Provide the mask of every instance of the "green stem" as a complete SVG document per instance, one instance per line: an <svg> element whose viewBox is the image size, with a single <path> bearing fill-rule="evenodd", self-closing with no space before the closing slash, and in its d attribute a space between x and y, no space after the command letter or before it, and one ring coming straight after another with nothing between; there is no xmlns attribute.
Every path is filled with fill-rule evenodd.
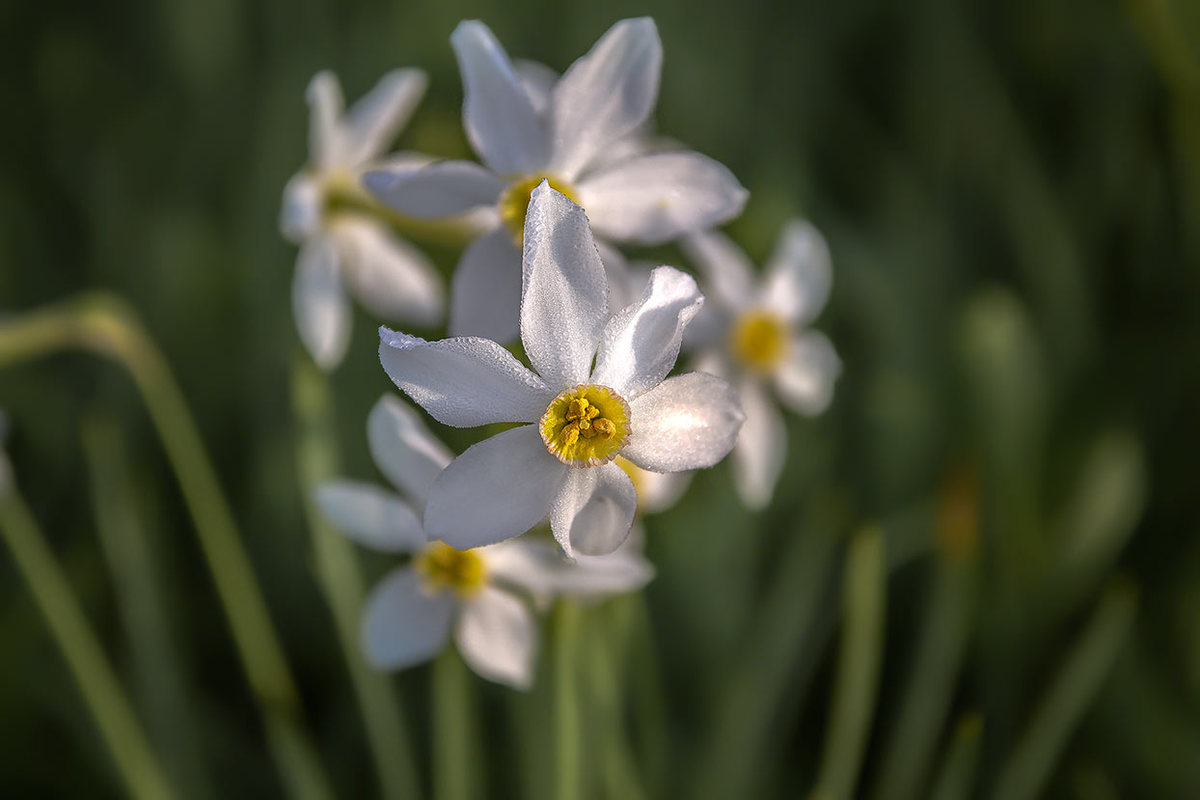
<svg viewBox="0 0 1200 800"><path fill-rule="evenodd" d="M129 371L145 403L174 470L225 611L244 670L266 730L268 744L289 795L298 800L315 800L333 795L311 740L300 723L301 713L295 685L235 524L184 398L159 350L139 325L132 310L114 296L103 294L86 296L57 306L12 318L0 324L0 368L65 350L80 349L114 359Z"/></svg>
<svg viewBox="0 0 1200 800"><path fill-rule="evenodd" d="M554 630L555 720L557 756L556 770L557 800L579 800L582 796L582 761L580 692L577 684L580 625L580 609L569 600L561 600L556 611Z"/></svg>
<svg viewBox="0 0 1200 800"><path fill-rule="evenodd" d="M1136 591L1125 582L1114 582L1106 591L1085 630L1072 650L1036 709L1009 762L1001 773L992 796L996 800L1032 800L1040 795L1052 769L1073 731L1111 669L1132 625L1136 603Z"/></svg>
<svg viewBox="0 0 1200 800"><path fill-rule="evenodd" d="M148 741L86 617L71 593L68 580L55 560L33 516L14 488L9 487L0 497L0 530L81 691L130 794L140 800L157 800L176 796L149 747Z"/></svg>
<svg viewBox="0 0 1200 800"><path fill-rule="evenodd" d="M111 420L91 414L82 425L82 438L92 483L92 495L100 538L112 577L136 675L134 686L150 732L163 753L164 764L175 785L186 786L191 797L216 796L204 766L197 726L179 723L196 717L196 708L188 701L187 674L171 633L172 629L163 592L163 575L152 553L147 530L138 514L123 441Z"/></svg>
<svg viewBox="0 0 1200 800"><path fill-rule="evenodd" d="M716 701L712 719L708 721L689 796L711 800L751 794L760 789L768 776L762 768L764 754L779 737L773 733L781 718L780 703L791 692L803 694L803 686L796 686L797 662L815 654L814 630L844 527L838 512L827 506L817 505L812 523L797 526L779 560L772 583L746 637L728 681ZM802 701L802 697L788 697L789 707L796 708Z"/></svg>
<svg viewBox="0 0 1200 800"><path fill-rule="evenodd" d="M587 637L589 692L601 742L602 773L607 796L623 798L627 800L642 800L647 797L640 778L623 721L624 708L618 666L626 626L592 624L585 632ZM615 604L611 603L602 612L616 611Z"/></svg>
<svg viewBox="0 0 1200 800"><path fill-rule="evenodd" d="M976 713L969 713L960 719L929 796L931 800L967 800L971 795L978 760L983 723L982 718Z"/></svg>
<svg viewBox="0 0 1200 800"><path fill-rule="evenodd" d="M952 699L955 683L968 637L975 585L974 559L946 553L938 558L933 588L927 601L927 611L908 681L903 694L875 788L877 800L906 800L916 796L924 780Z"/></svg>
<svg viewBox="0 0 1200 800"><path fill-rule="evenodd" d="M868 529L855 535L851 542L846 564L843 600L843 635L839 653L837 677L824 756L813 796L822 800L848 800L854 795L874 708L883 643L886 599L886 575L884 545L881 530Z"/></svg>
<svg viewBox="0 0 1200 800"><path fill-rule="evenodd" d="M327 523L313 503L313 491L322 482L334 476L338 459L329 386L325 377L306 356L299 355L293 370L293 404L297 422L297 454L299 477L305 511L312 537L318 580L331 610L365 727L383 798L396 799L420 797L420 790L408 735L401 715L400 700L387 675L370 669L360 653L358 618L364 601L363 581L352 543Z"/></svg>
<svg viewBox="0 0 1200 800"><path fill-rule="evenodd" d="M471 677L464 663L452 647L447 646L434 663L433 672L433 693L434 719L433 784L435 800L468 800L478 795L476 789L482 782L482 759L475 746L473 710L476 706Z"/></svg>

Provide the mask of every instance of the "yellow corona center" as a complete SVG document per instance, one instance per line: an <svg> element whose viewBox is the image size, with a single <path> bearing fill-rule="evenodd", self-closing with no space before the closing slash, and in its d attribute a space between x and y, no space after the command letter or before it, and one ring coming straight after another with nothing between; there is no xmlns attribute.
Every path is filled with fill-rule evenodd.
<svg viewBox="0 0 1200 800"><path fill-rule="evenodd" d="M545 174L537 174L516 180L500 195L499 206L500 216L519 246L523 241L525 220L532 193L545 179L549 182L550 187L563 194L574 202L579 203L574 187L564 181Z"/></svg>
<svg viewBox="0 0 1200 800"><path fill-rule="evenodd" d="M755 371L766 372L777 366L784 356L787 343L787 331L783 322L775 315L765 311L756 310L744 313L735 321L731 334L730 346L734 355L740 363Z"/></svg>
<svg viewBox="0 0 1200 800"><path fill-rule="evenodd" d="M581 385L563 392L551 402L539 423L539 430L549 452L564 463L574 466L595 466L612 460L628 439L629 431L629 408L624 399L607 387L596 385Z"/></svg>
<svg viewBox="0 0 1200 800"><path fill-rule="evenodd" d="M486 580L487 570L483 559L475 552L471 550L461 551L441 542L434 542L414 558L414 567L427 589L434 591L450 589L463 596L472 595L482 588Z"/></svg>

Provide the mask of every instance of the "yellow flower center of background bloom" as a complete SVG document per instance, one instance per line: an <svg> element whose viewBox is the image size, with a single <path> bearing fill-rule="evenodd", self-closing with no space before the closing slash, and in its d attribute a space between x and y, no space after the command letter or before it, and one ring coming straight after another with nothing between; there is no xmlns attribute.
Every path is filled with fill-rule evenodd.
<svg viewBox="0 0 1200 800"><path fill-rule="evenodd" d="M629 436L629 407L624 399L607 387L596 385L582 385L564 391L553 400L540 420L539 430L549 452L564 463L574 466L596 466L612 460Z"/></svg>
<svg viewBox="0 0 1200 800"><path fill-rule="evenodd" d="M498 206L501 218L519 247L523 242L524 225L532 191L538 187L543 180L547 180L552 188L566 196L574 202L579 203L575 189L569 183L545 174L536 174L519 180L512 184L501 194Z"/></svg>
<svg viewBox="0 0 1200 800"><path fill-rule="evenodd" d="M733 353L739 362L755 371L766 372L772 370L783 358L787 343L787 330L783 321L770 312L757 310L744 313L734 323L731 334L730 345Z"/></svg>
<svg viewBox="0 0 1200 800"><path fill-rule="evenodd" d="M414 558L414 568L428 589L436 592L449 588L463 596L472 595L482 588L486 580L487 570L483 559L473 550L460 551L442 542L434 542Z"/></svg>
<svg viewBox="0 0 1200 800"><path fill-rule="evenodd" d="M627 475L630 479L635 489L638 499L638 504L641 505L645 488L644 485L645 480L642 469L624 457L618 456L614 461Z"/></svg>

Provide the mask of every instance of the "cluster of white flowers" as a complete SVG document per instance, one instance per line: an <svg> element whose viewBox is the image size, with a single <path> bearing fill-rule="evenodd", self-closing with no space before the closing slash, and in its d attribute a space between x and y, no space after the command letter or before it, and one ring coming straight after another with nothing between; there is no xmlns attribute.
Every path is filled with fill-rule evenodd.
<svg viewBox="0 0 1200 800"><path fill-rule="evenodd" d="M787 448L782 419L762 390L769 377L787 406L810 415L824 409L840 365L826 338L798 330L822 308L830 283L828 251L816 230L801 222L789 226L760 288L744 255L713 229L740 214L748 194L724 165L648 133L662 66L661 42L652 19L619 21L560 77L540 63L512 62L490 30L479 21L462 22L450 37L464 80L463 127L481 163L384 152L426 88L417 70L394 71L344 115L337 81L323 72L308 87L312 118L309 167L288 182L280 225L300 247L293 299L300 336L319 366L333 368L347 349L351 316L345 286L375 315L430 327L442 316L442 287L426 259L390 229L396 217L467 219L474 234L450 280L449 338L433 341L381 327L379 356L393 383L438 422L455 427L506 426L456 457L433 437L410 407L386 395L368 417L368 438L377 466L404 495L340 479L318 488L318 505L346 534L365 546L410 557L372 593L363 615L363 647L371 663L397 669L428 660L453 636L464 659L482 676L521 688L529 685L538 632L527 602L542 606L556 596L597 597L640 589L652 576L635 517L673 505L687 486L687 472L712 466L733 450L738 486L748 506L762 506L771 496ZM676 268L629 265L615 245L674 243L696 262L719 307L707 306L695 279ZM700 370L670 377L686 339ZM554 541L523 536L547 520ZM519 338L527 366L503 346Z"/></svg>

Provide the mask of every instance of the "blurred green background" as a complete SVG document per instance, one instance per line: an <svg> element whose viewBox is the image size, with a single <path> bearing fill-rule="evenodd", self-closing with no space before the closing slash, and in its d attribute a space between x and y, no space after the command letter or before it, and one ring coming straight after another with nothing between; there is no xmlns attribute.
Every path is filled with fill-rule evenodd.
<svg viewBox="0 0 1200 800"><path fill-rule="evenodd" d="M644 595L584 612L585 626L637 620L617 707L647 797L799 797L852 764L851 795L887 798L898 768L929 776L959 744L977 797L1200 798L1200 89L1200 5L1183 0L948 2L471 3L50 0L0 6L0 79L7 123L0 127L0 314L18 314L87 289L108 288L128 298L172 365L220 475L299 684L305 721L340 797L367 797L379 791L331 616L317 586L297 475L291 380L298 349L289 303L294 249L279 238L276 221L283 183L306 159L305 83L319 68L335 69L352 100L394 66L425 67L432 87L398 146L446 156L467 154L458 118L462 92L447 37L460 18L483 18L511 53L563 69L619 17L653 14L666 47L658 130L726 163L752 192L746 213L727 230L761 263L788 217L807 215L828 235L835 263L834 297L820 322L846 362L831 411L818 420L790 420L791 455L772 508L755 516L738 509L725 464L698 477L678 509L647 522L658 577ZM74 353L0 371L0 405L14 422L8 449L27 497L171 774L198 797L282 796L213 585L159 442L128 376L105 361ZM0 792L6 797L117 797L123 786L8 551L0 557ZM549 641L530 697L470 678L475 744L470 791L485 796L550 797ZM121 491L126 523L144 528L177 659L156 663L139 652L120 560L97 538L95 495ZM359 310L349 357L332 379L343 474L373 480L364 431L367 409L389 385L377 362L373 320ZM871 593L846 542L865 525L882 531L887 574L877 677L851 631ZM397 678L423 782L432 782L428 668ZM588 796L628 797L608 781L600 733L584 752ZM189 718L166 717L154 699L166 680L187 695ZM431 242L429 252L448 273L458 252ZM933 748L918 760L896 743L921 739ZM81 444L82 425L92 426L93 465ZM458 447L473 434L443 432ZM371 575L389 563L363 559Z"/></svg>

